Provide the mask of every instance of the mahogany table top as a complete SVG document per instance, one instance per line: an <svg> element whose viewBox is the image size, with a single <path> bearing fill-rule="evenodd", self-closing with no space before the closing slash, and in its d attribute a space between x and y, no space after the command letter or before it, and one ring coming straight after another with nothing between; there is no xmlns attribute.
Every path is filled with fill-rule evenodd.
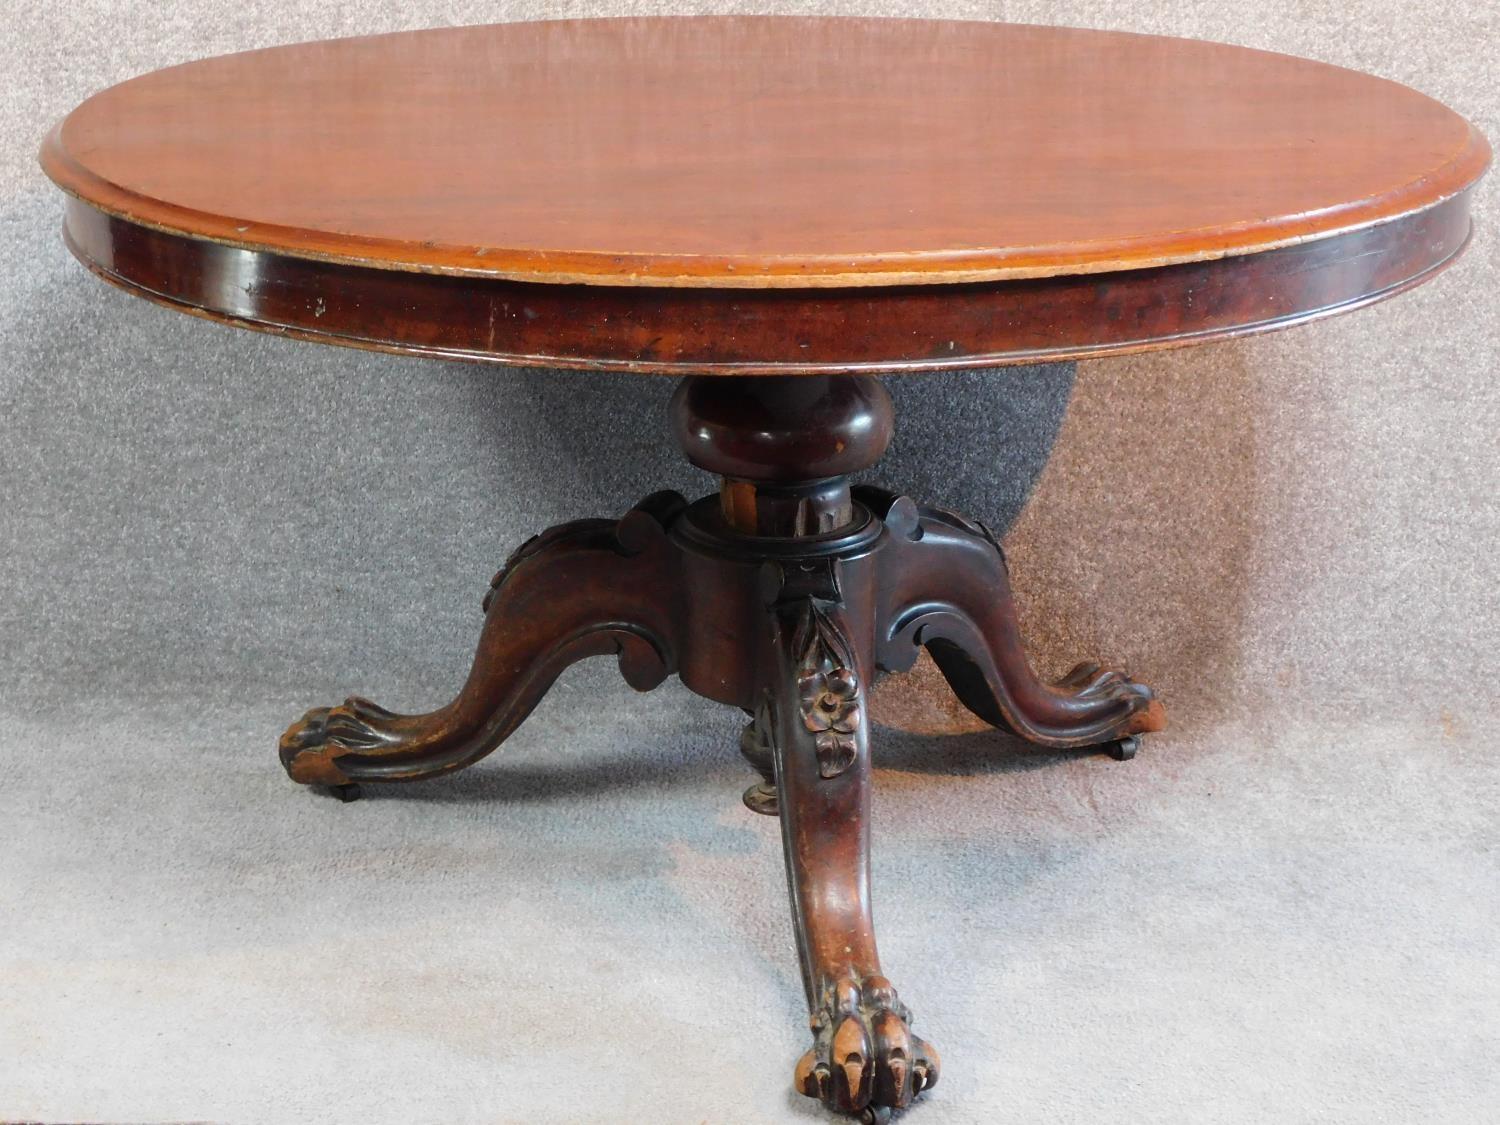
<svg viewBox="0 0 1500 1125"><path fill-rule="evenodd" d="M72 197L67 232L76 253L114 282L206 315L338 342L472 358L640 369L811 370L961 366L1177 343L1303 319L1411 285L1453 258L1468 236L1468 191L1489 163L1487 141L1457 113L1403 85L1321 63L1212 43L1117 33L971 22L770 17L697 17L559 21L447 29L271 48L176 66L117 85L85 101L44 142L43 168ZM1219 277L1212 264L1256 257L1286 266L1233 313L1183 310L1169 322L1102 330L1100 322L1138 315L1148 289L1180 306L1218 280L1244 296L1250 273ZM1014 337L967 316L909 345L897 338L939 300L1040 321ZM1316 294L1286 291L1320 243L1326 284ZM874 307L897 324L857 344L840 343ZM545 316L605 323L633 316L631 333L534 324ZM750 309L749 339L731 341L735 310ZM1100 293L1107 278L1139 292Z"/></svg>

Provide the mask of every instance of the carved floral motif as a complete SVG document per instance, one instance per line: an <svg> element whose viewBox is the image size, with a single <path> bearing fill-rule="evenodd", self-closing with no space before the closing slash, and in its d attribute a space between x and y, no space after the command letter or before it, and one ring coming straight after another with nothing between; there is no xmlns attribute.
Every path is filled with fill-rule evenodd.
<svg viewBox="0 0 1500 1125"><path fill-rule="evenodd" d="M813 733L820 774L824 779L837 776L854 764L858 751L856 735L862 720L858 678L841 652L842 646L831 623L817 609L810 609L808 639L800 662L798 683L801 713L805 727Z"/></svg>

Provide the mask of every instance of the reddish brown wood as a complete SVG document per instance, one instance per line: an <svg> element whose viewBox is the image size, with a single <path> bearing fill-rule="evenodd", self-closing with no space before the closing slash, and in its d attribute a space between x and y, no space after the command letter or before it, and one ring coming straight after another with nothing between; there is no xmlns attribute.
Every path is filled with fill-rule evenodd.
<svg viewBox="0 0 1500 1125"><path fill-rule="evenodd" d="M495 578L484 602L486 622L470 676L456 700L436 711L417 715L396 714L355 696L337 707L312 709L281 736L280 757L291 778L299 782L338 786L364 782L415 780L462 768L487 755L523 721L565 667L587 656L616 654L625 680L639 690L650 690L675 670L681 599L677 557L663 532L684 504L674 492L651 496L621 520L581 520L554 528L519 547Z"/></svg>
<svg viewBox="0 0 1500 1125"><path fill-rule="evenodd" d="M919 647L926 647L961 702L979 717L1043 748L1074 748L1161 730L1165 724L1164 710L1151 691L1118 672L1083 662L1053 685L1038 679L1024 652L1004 554L999 542L983 524L873 488L856 489L859 499L881 517L890 536L877 581L880 603L876 658L885 671L906 671L913 665Z"/></svg>
<svg viewBox="0 0 1500 1125"><path fill-rule="evenodd" d="M1488 143L1458 115L1405 87L1321 64L1227 46L1113 33L970 23L739 17L558 22L456 29L280 48L176 67L109 89L78 108L44 143L42 165L69 197L64 233L73 252L106 280L205 318L326 342L466 360L689 375L674 397L673 428L689 459L723 478L719 495L693 503L658 493L621 519L567 523L524 545L495 579L472 673L453 703L426 715L397 715L359 698L309 712L281 738L281 758L292 778L353 796L357 782L418 780L472 764L511 734L569 662L613 653L630 683L644 691L675 671L691 690L754 716L741 747L765 779L745 800L781 818L794 922L814 1037L793 1082L832 1109L874 1116L907 1104L937 1080L939 1060L882 972L871 916L869 688L879 674L907 669L924 645L969 710L1033 744L1053 749L1100 747L1123 759L1166 720L1149 688L1088 664L1050 685L1026 661L1002 550L982 524L875 489L851 489L849 475L876 462L891 435L890 400L870 373L1074 358L1223 338L1350 309L1420 283L1453 260L1469 239L1471 190L1489 161Z"/></svg>
<svg viewBox="0 0 1500 1125"><path fill-rule="evenodd" d="M724 17L560 22L455 29L279 48L175 67L108 89L79 107L45 142L42 165L70 196L66 233L75 253L101 276L140 294L216 320L339 344L489 362L672 373L790 373L934 369L1090 356L1220 338L1347 310L1419 282L1453 259L1468 239L1470 190L1489 162L1488 142L1457 114L1404 86L1322 64L1242 48L1117 33L956 22Z"/></svg>
<svg viewBox="0 0 1500 1125"><path fill-rule="evenodd" d="M550 530L522 547L495 578L474 669L455 702L427 715L397 716L359 698L309 712L282 736L281 759L293 778L348 794L356 782L414 780L465 767L492 750L526 717L564 666L585 656L616 654L629 683L645 691L675 670L690 689L753 715L741 747L766 779L746 796L751 809L781 817L794 921L814 1040L793 1074L796 1089L838 1111L872 1113L905 1105L938 1080L938 1052L911 1031L911 1015L884 974L876 947L869 892L870 734L866 695L879 674L910 668L918 646L928 647L963 702L980 716L1042 748L1109 747L1165 725L1161 706L1147 687L1087 664L1055 685L1038 680L1023 651L1002 552L984 526L876 489L851 489L847 474L874 461L890 436L890 400L869 376L817 379L688 379L673 398L672 427L696 463L741 473L751 517L711 495L689 506L672 492L653 495L620 521L583 520Z"/></svg>
<svg viewBox="0 0 1500 1125"><path fill-rule="evenodd" d="M738 531L766 536L801 536L832 531L847 524L853 515L847 476L873 466L884 453L892 433L894 407L879 380L868 376L819 378L773 377L716 381L690 377L681 382L671 401L670 416L676 439L692 463L722 477L721 500L725 520Z"/></svg>
<svg viewBox="0 0 1500 1125"><path fill-rule="evenodd" d="M327 343L468 361L666 374L775 374L936 370L1091 357L1208 341L1278 328L1363 306L1423 282L1457 258L1470 233L1467 193L1405 219L1260 254L1118 273L1071 275L981 284L794 290L680 289L535 284L357 268L230 248L213 242L165 234L107 216L76 200L69 204L66 234L74 253L104 279L176 309L239 325Z"/></svg>
<svg viewBox="0 0 1500 1125"><path fill-rule="evenodd" d="M951 21L712 17L541 22L446 29L273 48L171 67L106 90L77 108L46 143L43 164L65 191L142 225L278 254L392 268L552 282L766 287L973 281L1133 269L1259 252L1407 215L1457 194L1476 179L1489 157L1485 140L1456 113L1402 85L1321 63L1221 44L1102 31Z"/></svg>
<svg viewBox="0 0 1500 1125"><path fill-rule="evenodd" d="M874 672L868 647L853 640L867 633L870 621L853 622L866 607L862 598L847 598L840 586L839 563L828 558L810 568L806 562L768 564L775 580L768 584L768 628L763 636L763 696L758 722L770 744L793 913L815 1044L797 1063L793 1085L836 1111L859 1112L870 1106L900 1108L939 1080L938 1052L910 1031L912 1016L882 972L875 939L869 891L870 774L866 689Z"/></svg>

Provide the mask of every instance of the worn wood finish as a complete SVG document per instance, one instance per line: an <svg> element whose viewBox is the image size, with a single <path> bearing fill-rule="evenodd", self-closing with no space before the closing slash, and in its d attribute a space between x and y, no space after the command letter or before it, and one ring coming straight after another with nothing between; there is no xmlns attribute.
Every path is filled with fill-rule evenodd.
<svg viewBox="0 0 1500 1125"><path fill-rule="evenodd" d="M752 810L781 817L793 916L814 1041L794 1070L794 1086L834 1110L873 1116L905 1105L938 1081L939 1055L911 1029L912 1016L884 974L876 947L869 890L870 733L867 694L879 675L910 668L920 645L929 649L961 700L979 716L1041 748L1117 748L1165 725L1163 709L1150 690L1121 674L1083 665L1054 685L1037 678L1024 653L1002 551L984 526L879 489L850 487L848 475L874 461L890 436L890 399L871 377L688 379L673 397L671 427L695 463L735 471L734 486L690 505L674 493L656 493L620 520L576 520L525 543L494 579L473 672L453 703L427 715L397 716L361 698L309 712L281 737L281 758L291 777L353 796L356 783L418 780L470 765L517 728L566 664L590 655L616 655L631 686L648 691L674 671L690 689L752 715L740 747L764 778L744 798Z"/></svg>
<svg viewBox="0 0 1500 1125"><path fill-rule="evenodd" d="M1470 190L1490 160L1488 142L1456 113L1399 84L1310 61L1214 44L1116 33L959 22L714 17L549 22L404 34L249 52L160 71L106 90L80 106L45 141L41 163L71 198L65 228L73 252L103 277L142 295L219 321L333 343L474 361L668 373L780 374L953 368L1092 356L1222 338L1346 310L1420 282L1453 259L1468 239Z"/></svg>
<svg viewBox="0 0 1500 1125"><path fill-rule="evenodd" d="M911 1015L880 968L869 894L870 774L867 697L872 671L869 648L854 639L867 628L851 628L844 615L858 619L865 606L843 594L837 561L823 560L818 564L777 562L768 564L767 627L760 639L764 654L760 722L770 745L794 920L814 1042L795 1067L794 1087L837 1111L858 1112L872 1106L900 1108L938 1081L940 1062L937 1051L910 1031Z"/></svg>
<svg viewBox="0 0 1500 1125"><path fill-rule="evenodd" d="M68 206L66 236L74 253L106 281L183 311L246 327L332 344L476 362L665 374L767 374L938 370L1093 357L1189 344L1275 329L1356 308L1423 282L1457 258L1470 233L1468 193L1408 218L1266 253L1120 273L1071 275L993 283L878 288L742 290L546 285L347 267L244 250L155 231L111 217L75 200Z"/></svg>
<svg viewBox="0 0 1500 1125"><path fill-rule="evenodd" d="M729 525L740 532L765 536L808 536L846 526L853 517L848 476L873 466L884 453L892 433L894 410L884 386L871 376L798 378L786 376L727 380L717 384L702 378L685 378L674 394L668 413L678 442L692 463L721 477L722 514Z"/></svg>
<svg viewBox="0 0 1500 1125"><path fill-rule="evenodd" d="M916 505L912 500L868 486L855 492L883 521L890 537L878 583L881 627L875 657L885 671L908 671L922 646L928 650L961 702L981 719L1042 747L1069 748L1160 730L1166 721L1160 704L1146 687L1092 663L1080 663L1053 685L1038 679L1025 657L1003 549L986 526L942 509Z"/></svg>
<svg viewBox="0 0 1500 1125"><path fill-rule="evenodd" d="M1100 31L974 22L765 17L712 17L563 21L445 29L272 48L171 67L103 91L76 109L46 143L44 165L61 186L105 211L147 226L268 252L389 268L550 282L721 287L891 285L1120 271L1262 251L1408 215L1456 194L1476 178L1489 156L1483 137L1443 105L1396 83L1317 62L1220 44Z"/></svg>
<svg viewBox="0 0 1500 1125"><path fill-rule="evenodd" d="M560 22L455 29L271 49L171 68L105 91L78 108L44 143L42 165L68 195L64 236L88 267L127 290L200 316L322 342L465 360L688 375L672 399L671 426L688 459L722 478L719 494L693 502L657 493L620 519L569 522L526 543L493 581L473 669L454 701L430 714L398 715L360 698L308 712L281 737L280 756L291 778L353 798L362 782L411 781L466 767L494 749L522 722L568 663L613 654L630 685L645 691L675 672L690 690L751 715L740 748L761 777L745 804L781 819L793 918L814 1041L793 1070L795 1088L835 1110L878 1120L934 1085L941 1065L879 963L870 898L870 688L879 675L908 669L924 646L970 711L1038 748L1104 750L1123 761L1166 719L1150 688L1089 663L1049 684L1027 662L1002 549L982 524L849 479L878 460L892 433L891 402L872 373L1076 358L1223 338L1347 310L1418 284L1452 261L1468 241L1471 190L1489 161L1488 143L1454 112L1398 84L1303 60L1212 44L1101 32L949 22L724 17Z"/></svg>
<svg viewBox="0 0 1500 1125"><path fill-rule="evenodd" d="M681 574L664 530L685 504L678 494L666 492L650 496L621 520L592 519L563 524L522 544L495 576L483 603L487 619L469 679L453 702L434 712L417 715L396 714L360 697L307 712L280 739L280 757L290 776L298 782L338 786L370 781L414 780L462 768L489 753L527 717L563 669L580 659L596 655L616 654L625 680L639 690L650 690L676 669Z"/></svg>

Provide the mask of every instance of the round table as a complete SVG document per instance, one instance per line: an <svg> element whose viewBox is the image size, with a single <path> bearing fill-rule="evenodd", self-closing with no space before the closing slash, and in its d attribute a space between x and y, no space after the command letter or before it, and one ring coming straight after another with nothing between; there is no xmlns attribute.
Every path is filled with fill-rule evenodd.
<svg viewBox="0 0 1500 1125"><path fill-rule="evenodd" d="M1470 235L1470 192L1489 162L1487 141L1459 115L1405 86L1324 64L1219 44L1117 33L969 22L753 17L555 21L439 30L270 48L168 68L115 86L81 104L44 142L42 166L68 196L64 237L88 268L132 292L196 315L315 341L480 362L680 375L669 425L691 462L721 476L720 493L696 502L658 492L618 520L586 519L548 530L520 547L493 581L473 672L452 704L426 715L395 715L360 697L309 712L281 737L280 756L292 778L353 797L359 783L418 779L471 765L520 724L565 665L588 655L615 654L629 683L645 691L675 672L691 689L749 714L740 749L764 777L744 797L751 809L780 817L813 1044L796 1066L796 1088L835 1109L878 1119L936 1083L940 1061L879 967L868 895L870 764L866 694L877 675L907 669L924 646L967 708L1039 748L1099 748L1126 759L1165 716L1147 687L1087 663L1053 684L1034 674L1022 648L1002 550L984 524L849 480L881 457L894 422L878 373L1072 359L1219 339L1346 311L1420 283L1456 259Z"/></svg>

